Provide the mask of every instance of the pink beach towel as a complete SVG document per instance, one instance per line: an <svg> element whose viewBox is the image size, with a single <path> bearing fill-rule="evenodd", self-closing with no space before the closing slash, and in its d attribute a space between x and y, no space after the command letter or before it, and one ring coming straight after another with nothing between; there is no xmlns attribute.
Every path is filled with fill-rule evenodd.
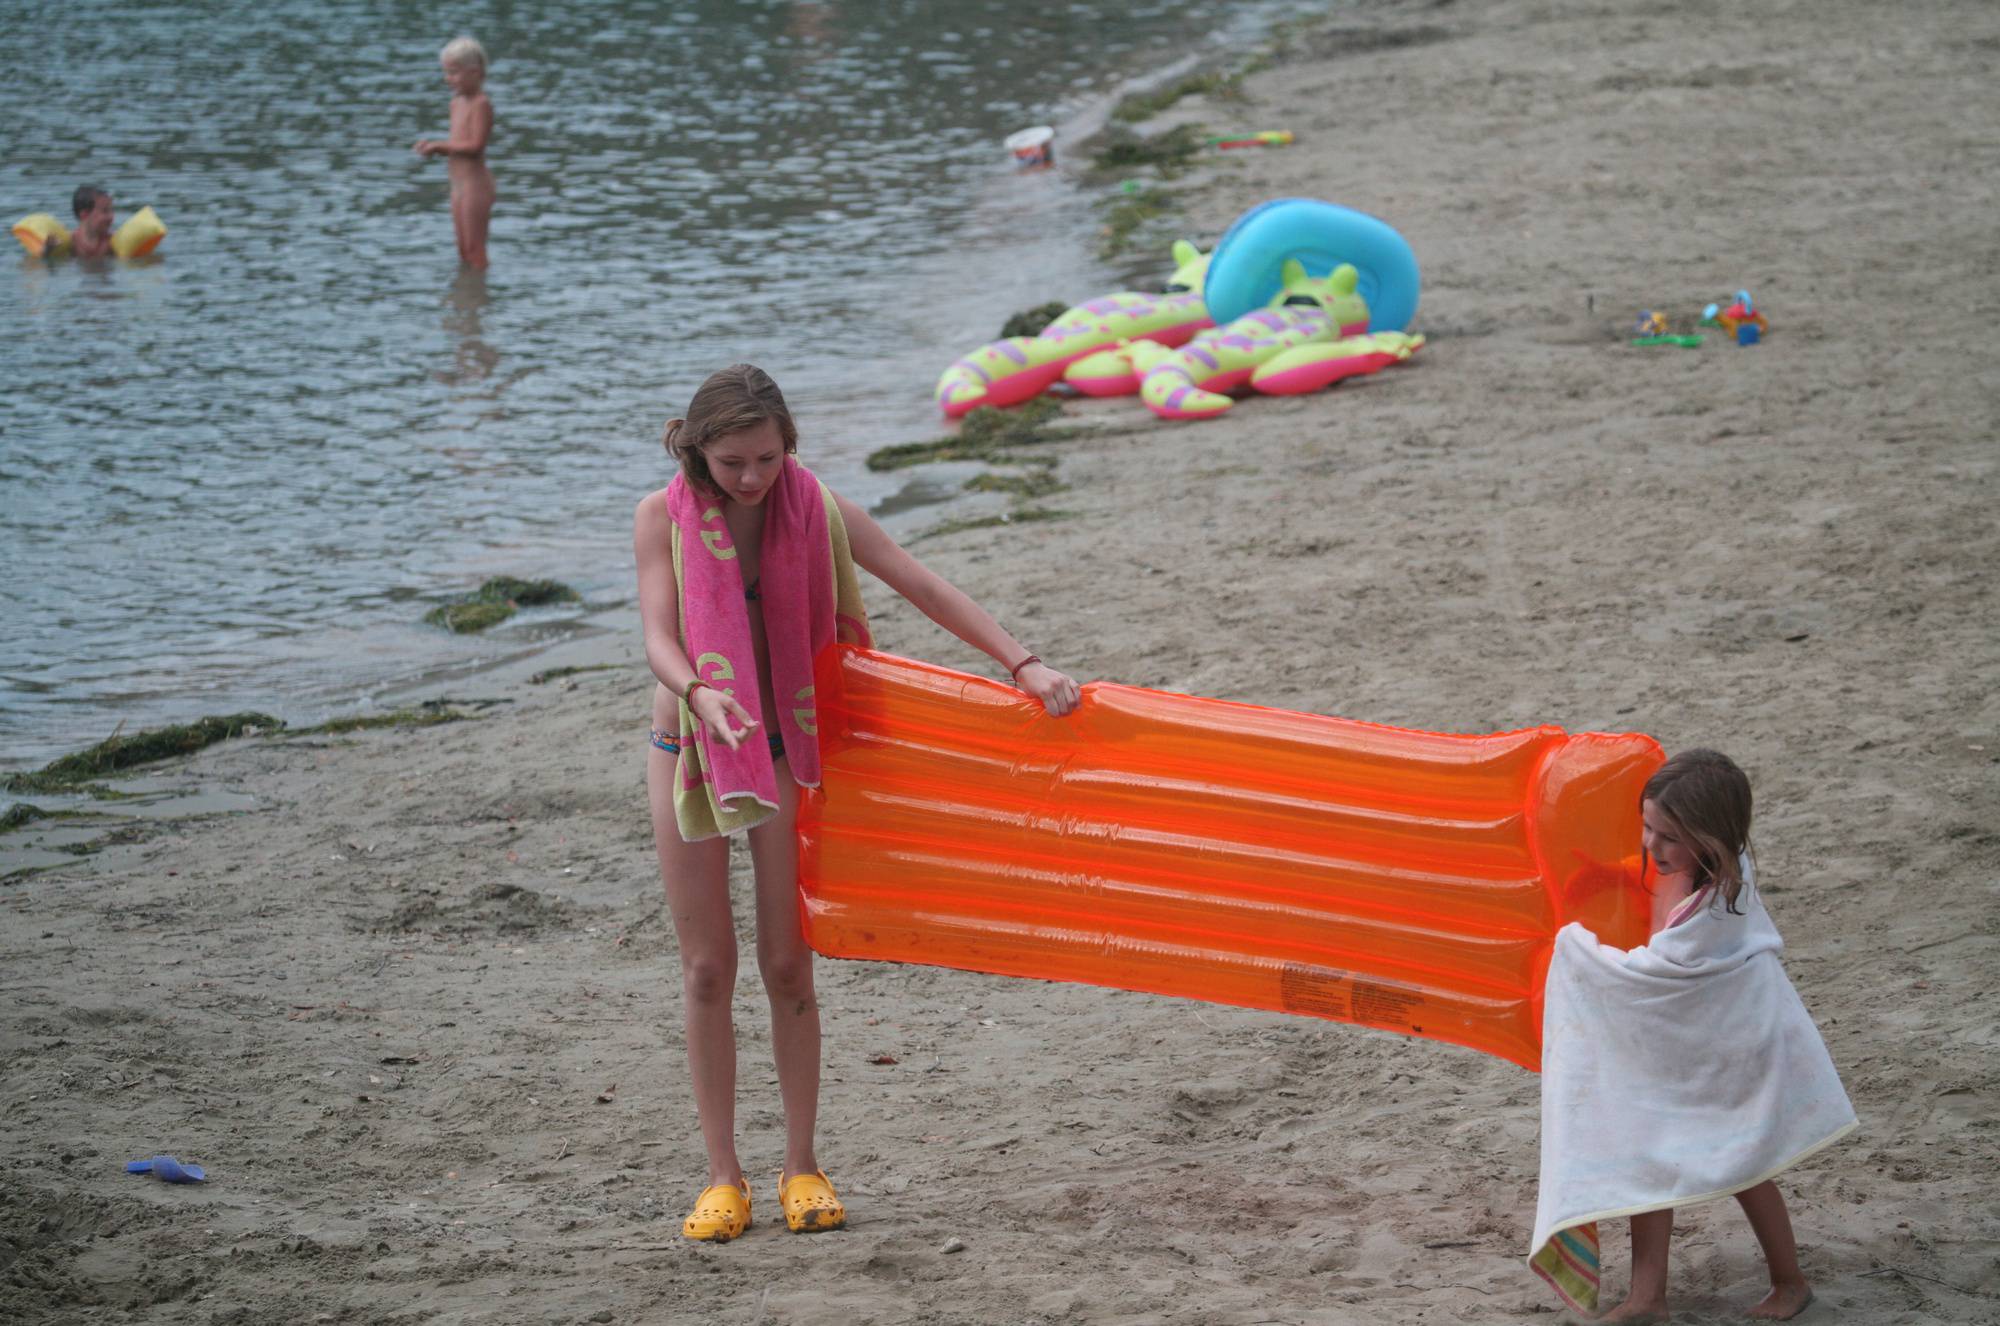
<svg viewBox="0 0 2000 1326"><path fill-rule="evenodd" d="M705 780L717 808L743 798L773 810L778 804L774 765L766 738L780 734L795 782L816 787L820 780L820 758L813 702L813 657L836 637L836 583L823 488L808 469L789 456L767 498L758 579L777 715L763 714L740 560L724 519L724 499L702 497L681 475L674 478L667 492L670 514L681 535L680 623L683 645L699 677L735 699L761 726L734 752L698 723L690 723L685 732L698 748L700 760L680 760L682 794L696 793Z"/></svg>

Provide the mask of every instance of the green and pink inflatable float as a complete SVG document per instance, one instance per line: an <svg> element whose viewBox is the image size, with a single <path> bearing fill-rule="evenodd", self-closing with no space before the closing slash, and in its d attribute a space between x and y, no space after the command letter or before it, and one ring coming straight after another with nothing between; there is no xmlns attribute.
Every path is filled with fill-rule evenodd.
<svg viewBox="0 0 2000 1326"><path fill-rule="evenodd" d="M1230 408L1227 392L1248 388L1269 394L1298 394L1403 361L1424 342L1404 334L1415 314L1421 281L1414 253L1393 227L1364 213L1320 200L1291 198L1268 201L1238 217L1209 256L1183 240L1174 246L1177 273L1162 296L1123 291L1068 310L1039 335L998 340L955 361L940 378L935 397L949 419L984 405L1009 406L1041 394L1060 381L1081 394L1104 396L1139 393L1154 412L1170 418L1206 418Z"/></svg>

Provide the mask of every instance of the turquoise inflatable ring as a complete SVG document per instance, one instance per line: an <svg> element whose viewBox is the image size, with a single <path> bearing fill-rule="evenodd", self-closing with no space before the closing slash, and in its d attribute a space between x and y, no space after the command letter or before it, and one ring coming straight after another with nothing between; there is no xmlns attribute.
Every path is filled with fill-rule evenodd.
<svg viewBox="0 0 2000 1326"><path fill-rule="evenodd" d="M1406 330L1416 314L1420 283L1418 265L1409 244L1389 224L1366 214L1317 199L1288 198L1268 201L1246 212L1234 222L1215 248L1203 287L1209 312L1218 327L1267 305L1283 288L1281 271L1286 259L1298 259L1312 277L1324 278L1340 263L1354 264L1360 274L1357 289L1370 310L1369 332Z"/></svg>

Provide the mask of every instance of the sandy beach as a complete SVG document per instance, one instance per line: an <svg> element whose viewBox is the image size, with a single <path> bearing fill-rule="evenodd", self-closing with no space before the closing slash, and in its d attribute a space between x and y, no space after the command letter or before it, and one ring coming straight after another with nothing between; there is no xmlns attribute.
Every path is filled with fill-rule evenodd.
<svg viewBox="0 0 2000 1326"><path fill-rule="evenodd" d="M1289 150L1227 153L1175 183L1188 237L1206 246L1250 202L1290 195L1330 198L1392 221L1423 261L1425 350L1412 364L1311 397L1248 400L1213 424L1163 423L1131 399L1067 405L1089 432L1060 446L1063 520L926 537L915 548L1057 666L1095 678L1425 729L1479 733L1549 722L1727 749L1755 782L1759 870L1795 985L1819 1023L1863 1126L1781 1180L1818 1298L1803 1322L2000 1321L2000 1023L2000 623L1994 441L2000 10L1984 3L1562 4L1498 1L1344 8L1300 34L1228 104L1181 103L1159 122L1295 130ZM782 1128L742 888L739 1126L759 1223L728 1247L677 1237L705 1169L684 1071L676 951L654 861L642 777L649 680L634 631L597 652L620 667L536 685L502 674L469 689L507 701L446 727L224 743L157 775L254 799L256 810L179 822L0 889L0 1317L20 1322L361 1323L1447 1323L1556 1319L1559 1301L1522 1266L1535 1205L1539 1081L1497 1058L1344 1025L1081 987L876 964L821 962L826 1054L819 1149L853 1216L841 1234L789 1237L775 1201ZM1681 1322L1733 1321L1764 1292L1761 1258L1733 1202L1682 1212L1670 1280ZM1694 312L1750 288L1772 323L1759 346L1635 350L1626 340L1638 308ZM869 581L882 646L993 677L998 671ZM156 1151L208 1166L208 1185L173 1188L121 1172ZM1622 1221L1605 1229L1612 1302L1629 1262Z"/></svg>

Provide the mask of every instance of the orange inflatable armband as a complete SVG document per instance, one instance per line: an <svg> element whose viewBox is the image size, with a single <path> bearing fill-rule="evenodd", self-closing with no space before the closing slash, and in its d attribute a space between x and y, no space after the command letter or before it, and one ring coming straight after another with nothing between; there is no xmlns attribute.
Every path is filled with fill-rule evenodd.
<svg viewBox="0 0 2000 1326"><path fill-rule="evenodd" d="M1466 1045L1534 1069L1539 1067L1541 992L1556 930L1574 919L1620 947L1645 942L1651 912L1638 853L1640 788L1664 757L1645 735L1571 734L1552 726L1485 736L1435 734L1098 683L1085 686L1079 712L1058 721L1013 688L848 645L822 654L816 688L824 783L805 792L798 823L806 937L818 953L1086 983L1335 1019Z"/></svg>

